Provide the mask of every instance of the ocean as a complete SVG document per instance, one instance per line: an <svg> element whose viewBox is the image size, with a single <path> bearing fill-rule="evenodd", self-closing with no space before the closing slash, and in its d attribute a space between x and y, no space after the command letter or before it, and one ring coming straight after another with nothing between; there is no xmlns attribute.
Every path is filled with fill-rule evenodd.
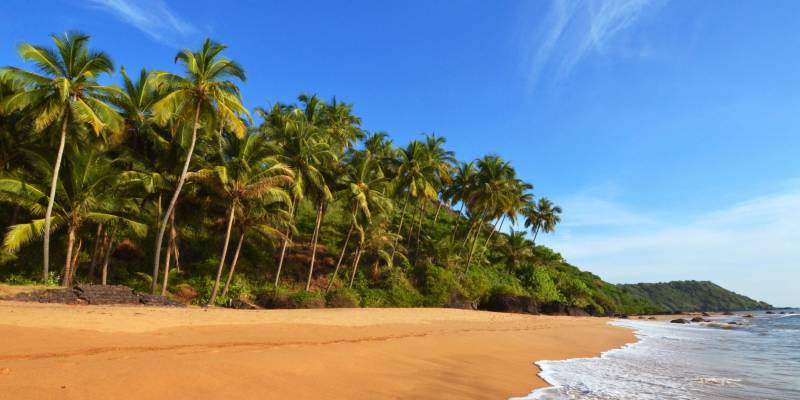
<svg viewBox="0 0 800 400"><path fill-rule="evenodd" d="M771 314L753 311L754 318L743 318L744 312L734 316L709 316L710 323L674 324L664 321L618 320L610 323L634 329L639 342L609 351L596 358L536 362L542 371L539 375L553 386L535 391L523 399L580 399L597 400L632 399L642 400L655 399L741 399L800 400L800 309L775 311ZM736 321L739 325L728 325L728 321Z"/></svg>

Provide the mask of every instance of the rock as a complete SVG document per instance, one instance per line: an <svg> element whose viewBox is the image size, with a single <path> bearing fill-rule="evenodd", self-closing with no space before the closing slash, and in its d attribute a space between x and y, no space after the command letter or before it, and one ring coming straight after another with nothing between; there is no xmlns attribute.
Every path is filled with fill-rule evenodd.
<svg viewBox="0 0 800 400"><path fill-rule="evenodd" d="M473 310L477 309L476 303L473 301L471 301L461 294L457 293L458 294L451 295L448 304L448 308L452 308L469 310Z"/></svg>
<svg viewBox="0 0 800 400"><path fill-rule="evenodd" d="M638 316L638 319L642 320L646 318L643 316Z"/></svg>
<svg viewBox="0 0 800 400"><path fill-rule="evenodd" d="M238 309L253 310L260 308L254 304L247 301L242 300L238 299L232 299L225 303L225 306L228 308Z"/></svg>
<svg viewBox="0 0 800 400"><path fill-rule="evenodd" d="M766 311L766 314L774 314L774 312L772 311Z"/></svg>
<svg viewBox="0 0 800 400"><path fill-rule="evenodd" d="M482 308L489 311L504 312L537 314L539 313L539 309L535 301L530 296L520 296L501 294L492 294L489 298L482 306Z"/></svg>
<svg viewBox="0 0 800 400"><path fill-rule="evenodd" d="M700 317L695 317L691 319L691 322L695 322L695 323L699 322L703 322L707 321Z"/></svg>
<svg viewBox="0 0 800 400"><path fill-rule="evenodd" d="M785 314L785 312L783 311L781 311L780 314Z"/></svg>
<svg viewBox="0 0 800 400"><path fill-rule="evenodd" d="M685 324L691 323L690 322L690 321L683 318L680 318L669 321L672 323Z"/></svg>
<svg viewBox="0 0 800 400"><path fill-rule="evenodd" d="M185 303L188 304L192 303L199 295L196 289L190 286L183 284L185 285L180 285L173 290L173 295Z"/></svg>
<svg viewBox="0 0 800 400"><path fill-rule="evenodd" d="M657 318L652 316L647 318L649 320L656 320Z"/></svg>
<svg viewBox="0 0 800 400"><path fill-rule="evenodd" d="M282 295L277 295L270 293L257 295L255 300L255 304L263 308L270 309L287 309L296 308L293 303L289 301L288 296Z"/></svg>
<svg viewBox="0 0 800 400"><path fill-rule="evenodd" d="M725 311L723 314L723 315L728 316L734 315L733 313L729 311Z"/></svg>
<svg viewBox="0 0 800 400"><path fill-rule="evenodd" d="M744 318L754 318L752 314L746 314L748 315L744 315Z"/></svg>
<svg viewBox="0 0 800 400"><path fill-rule="evenodd" d="M147 294L143 293L138 293L139 302L144 305L153 306L166 306L181 307L185 307L184 303L173 300L163 296Z"/></svg>
<svg viewBox="0 0 800 400"><path fill-rule="evenodd" d="M707 317L711 316L710 314L706 312L702 312L702 316Z"/></svg>
<svg viewBox="0 0 800 400"><path fill-rule="evenodd" d="M618 318L625 319L629 319L629 316L627 314L623 314Z"/></svg>
<svg viewBox="0 0 800 400"><path fill-rule="evenodd" d="M731 321L727 323L730 325L735 325L739 324L735 321Z"/></svg>

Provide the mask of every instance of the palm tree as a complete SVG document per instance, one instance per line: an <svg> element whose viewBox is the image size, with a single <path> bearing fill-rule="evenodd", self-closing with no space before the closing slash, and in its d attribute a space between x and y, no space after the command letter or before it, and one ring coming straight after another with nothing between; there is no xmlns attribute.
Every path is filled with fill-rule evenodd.
<svg viewBox="0 0 800 400"><path fill-rule="evenodd" d="M224 267L232 229L237 209L246 201L262 201L266 203L282 202L288 207L291 202L290 197L284 188L289 186L293 181L293 172L285 165L280 163L273 157L274 151L268 143L266 137L259 133L251 133L239 140L235 135L226 135L223 146L222 159L220 165L193 173L191 177L200 181L226 203L228 213L226 230L222 252L209 304L215 304L222 272Z"/></svg>
<svg viewBox="0 0 800 400"><path fill-rule="evenodd" d="M78 230L86 220L98 223L123 223L139 236L143 236L147 229L145 225L125 216L124 209L130 206L128 199L120 200L118 189L121 176L117 167L119 160L109 160L93 147L84 148L72 144L65 165L65 177L59 181L51 229L57 229L66 225L68 236L64 274L61 281L64 286L70 286L76 267L77 254L73 257ZM0 198L17 202L27 208L31 215L40 215L43 208L40 201L45 198L43 189L37 185L14 179L0 179ZM10 227L4 240L4 248L10 252L16 251L21 246L46 232L47 227L43 219L35 219L29 223L19 224ZM42 157L36 157L31 163L39 174L45 176L54 168Z"/></svg>
<svg viewBox="0 0 800 400"><path fill-rule="evenodd" d="M39 133L48 129L59 135L59 143L51 179L47 208L44 215L43 261L42 279L47 280L49 273L49 249L52 213L55 201L59 173L68 132L82 125L88 125L98 135L104 132L116 132L120 123L119 114L106 102L116 91L115 87L100 85L96 80L100 75L113 73L113 65L109 55L88 48L89 35L71 31L62 37L51 35L56 49L25 43L18 45L18 52L24 60L34 62L39 73L12 67L0 68L0 76L19 85L24 89L5 99L2 108L12 110L25 110L25 114L31 119L33 129Z"/></svg>
<svg viewBox="0 0 800 400"><path fill-rule="evenodd" d="M519 231L512 229L498 249L506 265L510 265L514 267L518 266L521 260L531 256L533 251L533 245L531 241L526 238L526 234L525 230Z"/></svg>
<svg viewBox="0 0 800 400"><path fill-rule="evenodd" d="M415 140L409 143L406 148L400 152L400 164L396 179L396 186L399 192L405 192L397 234L398 238L402 236L402 230L406 209L410 198L435 200L438 195L437 187L438 167L429 162L426 144ZM394 249L392 255L396 252Z"/></svg>
<svg viewBox="0 0 800 400"><path fill-rule="evenodd" d="M384 190L387 180L383 175L377 163L369 152L356 152L352 156L348 166L347 174L344 178L346 187L343 191L347 200L347 204L352 205L351 221L349 230L342 248L341 253L327 288L326 292L330 291L336 278L347 249L347 245L352 234L356 229L362 234L364 227L359 222L359 214L367 225L371 224L373 211L384 212L390 208L391 202L386 196Z"/></svg>
<svg viewBox="0 0 800 400"><path fill-rule="evenodd" d="M228 126L237 136L245 135L245 126L239 116L248 114L241 101L239 90L229 78L237 78L244 81L246 77L243 68L233 61L220 55L226 46L206 39L201 49L195 52L187 49L183 50L176 55L175 61L181 63L185 69L185 75L181 76L167 72L155 72L153 79L159 90L166 94L152 106L156 123L165 124L175 118L184 123L192 121L191 129L192 133L184 164L173 195L159 225L155 243L152 292L156 292L162 242L166 228L185 181L197 140L197 133L202 123L208 133L214 133L217 126Z"/></svg>
<svg viewBox="0 0 800 400"><path fill-rule="evenodd" d="M316 248L316 237L322 217L322 208L325 202L332 198L323 170L336 162L336 154L331 147L330 143L324 140L318 127L318 117L321 104L315 96L301 96L300 99L305 105L304 109L277 104L268 112L258 108L257 112L266 120L262 127L280 148L278 155L278 160L289 166L295 173L290 214L294 217L301 200L307 195L315 199L318 204L314 231L311 236L314 255ZM287 229L275 277L275 288L278 286L288 244L291 239L289 230ZM313 272L313 263L309 272Z"/></svg>
<svg viewBox="0 0 800 400"><path fill-rule="evenodd" d="M561 207L554 205L548 198L540 198L538 202L532 203L522 211L526 218L524 223L525 227L530 229L533 234L532 241L534 244L539 232L550 233L554 231L557 224L561 222L560 215L562 211Z"/></svg>

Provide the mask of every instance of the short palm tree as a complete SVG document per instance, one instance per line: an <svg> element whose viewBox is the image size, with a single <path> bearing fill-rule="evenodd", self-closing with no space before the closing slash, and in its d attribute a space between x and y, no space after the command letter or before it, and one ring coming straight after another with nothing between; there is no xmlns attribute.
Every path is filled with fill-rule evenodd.
<svg viewBox="0 0 800 400"><path fill-rule="evenodd" d="M153 278L159 275L160 256L164 233L185 181L195 148L198 131L202 124L208 134L217 133L216 126L226 126L238 136L244 136L246 128L239 115L249 115L243 104L238 87L229 78L237 78L244 81L246 77L243 68L233 61L220 55L227 47L207 39L196 53L187 49L183 50L176 55L175 61L181 63L185 69L184 76L166 72L155 72L153 77L154 83L163 94L163 98L153 105L154 120L162 125L177 119L184 124L191 123L191 140L175 190L164 215L158 227L154 252ZM153 279L152 289L155 294L157 287L157 280Z"/></svg>
<svg viewBox="0 0 800 400"><path fill-rule="evenodd" d="M539 232L550 233L554 232L556 227L561 221L560 215L562 211L561 207L554 205L548 198L540 198L538 202L532 203L522 211L526 218L524 223L525 227L531 229L533 236L532 240L534 244Z"/></svg>
<svg viewBox="0 0 800 400"><path fill-rule="evenodd" d="M38 132L49 130L60 138L52 174L47 206L44 216L43 260L42 279L47 280L49 273L49 249L52 213L55 201L57 183L68 133L83 125L89 125L97 135L106 132L118 132L120 124L119 114L106 102L118 91L113 87L99 84L96 78L113 72L113 65L109 55L88 48L89 36L78 32L70 32L61 37L52 35L56 49L25 43L18 46L19 55L25 60L33 62L39 71L34 72L13 67L5 67L0 70L0 76L18 84L24 89L4 99L2 109L21 110L32 120L32 127Z"/></svg>

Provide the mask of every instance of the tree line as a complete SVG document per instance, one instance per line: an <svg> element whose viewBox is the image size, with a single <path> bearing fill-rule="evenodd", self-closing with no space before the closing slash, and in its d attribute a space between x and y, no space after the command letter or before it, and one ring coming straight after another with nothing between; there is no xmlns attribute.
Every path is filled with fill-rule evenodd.
<svg viewBox="0 0 800 400"><path fill-rule="evenodd" d="M295 102L246 109L238 86L248 78L243 67L225 56L226 46L206 39L198 50L180 50L174 58L182 73L143 69L132 76L121 66L117 71L108 53L91 48L88 35L74 32L52 37L52 45L19 44L18 51L27 68L7 67L0 69L0 211L7 222L0 262L33 277L33 260L40 261L39 279L67 286L76 282L125 283L136 278L154 293L169 294L175 280L205 279L206 302L213 304L229 296L237 280L267 288L323 293L357 287L386 287L399 279L425 293L437 290L430 274L447 274L452 290L464 292L479 272L520 290L543 290L525 286L523 276L534 274L536 260L551 257L553 252L534 243L539 234L554 232L563 210L544 197L534 197L532 185L519 178L511 163L491 154L469 161L458 161L442 136L427 134L400 147L386 133L367 131L349 103L302 93ZM558 272L551 269L548 286L558 282ZM237 264L247 263L245 274L237 274ZM41 252L30 250L40 241ZM528 232L512 229L523 224Z"/></svg>

